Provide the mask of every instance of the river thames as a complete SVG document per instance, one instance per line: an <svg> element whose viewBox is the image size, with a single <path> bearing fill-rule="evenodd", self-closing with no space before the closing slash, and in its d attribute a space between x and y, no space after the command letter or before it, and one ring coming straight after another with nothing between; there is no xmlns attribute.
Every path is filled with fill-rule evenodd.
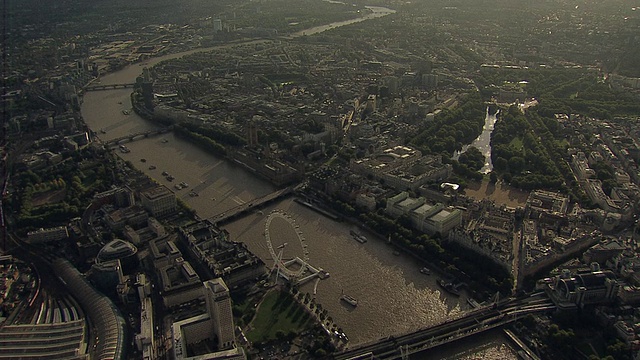
<svg viewBox="0 0 640 360"><path fill-rule="evenodd" d="M284 211L294 219L304 237L304 245L299 243L290 228L273 223L270 231L273 247L287 242L282 258L303 257L303 245L308 249L308 261L312 266L322 268L330 273L330 277L317 283L311 281L300 289L305 292L315 293L316 301L328 310L335 323L344 330L349 337L351 345L372 341L379 338L408 332L437 324L468 309L465 295L457 298L442 292L436 284L437 275L424 275L418 271L423 265L407 255L395 255L385 241L365 232L369 242L362 244L354 240L350 234L355 227L346 223L334 221L287 198L266 208L224 226L233 241L243 242L270 267L274 264L264 236L265 219L271 210L278 209ZM170 188L202 218L210 217L273 191L275 187L235 164L214 156L169 133L128 143L129 153L116 153L152 178ZM141 118L133 112L126 116L122 110L131 110L130 89L88 92L84 97L81 111L85 121L101 140L108 140L134 133L159 128L156 124ZM515 359L515 352L506 346L503 336L495 335L481 346L471 341L461 343L454 354L444 353L435 358L449 358L466 350L471 358L476 354L491 354L500 359ZM102 77L101 84L132 83L142 70L140 65L131 65L122 70ZM339 300L343 291L358 300L358 306L354 308ZM146 66L184 54L175 54L149 61ZM172 185L180 182L189 183L189 189L175 190ZM161 174L164 170L176 178L169 183ZM200 196L190 196L189 191L196 191ZM481 347L482 353L472 350Z"/></svg>

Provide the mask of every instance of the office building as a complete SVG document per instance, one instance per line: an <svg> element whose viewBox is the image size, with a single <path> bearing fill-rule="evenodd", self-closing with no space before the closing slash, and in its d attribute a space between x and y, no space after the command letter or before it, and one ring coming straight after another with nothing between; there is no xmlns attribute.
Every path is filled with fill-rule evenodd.
<svg viewBox="0 0 640 360"><path fill-rule="evenodd" d="M69 234L66 226L61 226L59 227L54 227L45 229L43 228L34 231L28 232L27 237L27 241L31 244L43 243L52 241L56 241L68 238Z"/></svg>
<svg viewBox="0 0 640 360"><path fill-rule="evenodd" d="M223 359L234 360L247 359L242 347L236 347L231 299L229 294L229 290L222 278L217 278L204 283L207 313L173 323L172 327L174 342L174 359ZM204 353L198 352L197 349L204 349L215 348L212 352ZM207 346L194 346L192 345L206 343ZM217 343L213 343L213 339L217 339Z"/></svg>
<svg viewBox="0 0 640 360"><path fill-rule="evenodd" d="M204 283L206 296L206 304L207 310L213 321L213 329L218 339L218 348L225 349L234 346L235 341L234 332L234 325L229 290L224 282L221 278L217 278Z"/></svg>
<svg viewBox="0 0 640 360"><path fill-rule="evenodd" d="M157 218L169 215L175 212L177 208L177 201L174 193L165 186L161 185L140 192L140 197L143 207L155 217Z"/></svg>

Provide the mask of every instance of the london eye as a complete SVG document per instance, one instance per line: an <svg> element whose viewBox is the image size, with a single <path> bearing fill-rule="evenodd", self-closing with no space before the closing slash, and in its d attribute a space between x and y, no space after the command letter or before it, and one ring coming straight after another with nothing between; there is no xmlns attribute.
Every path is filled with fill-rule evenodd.
<svg viewBox="0 0 640 360"><path fill-rule="evenodd" d="M308 264L308 251L304 236L293 218L281 210L273 210L268 216L265 225L265 229L264 233L270 254L274 261L274 266L272 271L277 271L279 277L280 273L290 280L299 278L304 274ZM283 252L288 243L286 242L274 248L271 238L270 229L272 221L277 218L282 219L288 223L295 232L303 252L300 263L299 269L295 270L289 269L283 260Z"/></svg>

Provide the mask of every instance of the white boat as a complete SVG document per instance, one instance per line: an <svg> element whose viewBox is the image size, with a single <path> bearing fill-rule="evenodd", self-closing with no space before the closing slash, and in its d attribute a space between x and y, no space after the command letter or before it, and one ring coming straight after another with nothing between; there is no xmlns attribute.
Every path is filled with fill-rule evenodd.
<svg viewBox="0 0 640 360"><path fill-rule="evenodd" d="M351 229L350 233L355 240L361 243L365 243L369 240L366 237L352 230Z"/></svg>
<svg viewBox="0 0 640 360"><path fill-rule="evenodd" d="M426 267L424 267L420 269L420 273L427 275L430 275L431 273L430 269Z"/></svg>

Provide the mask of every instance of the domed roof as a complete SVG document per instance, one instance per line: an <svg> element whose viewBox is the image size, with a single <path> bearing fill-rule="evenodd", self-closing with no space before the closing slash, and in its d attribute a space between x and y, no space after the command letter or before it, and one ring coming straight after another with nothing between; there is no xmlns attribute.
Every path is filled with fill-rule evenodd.
<svg viewBox="0 0 640 360"><path fill-rule="evenodd" d="M106 261L118 259L122 259L137 254L137 248L132 244L124 240L120 239L115 239L104 246L99 252L97 256L97 261Z"/></svg>

